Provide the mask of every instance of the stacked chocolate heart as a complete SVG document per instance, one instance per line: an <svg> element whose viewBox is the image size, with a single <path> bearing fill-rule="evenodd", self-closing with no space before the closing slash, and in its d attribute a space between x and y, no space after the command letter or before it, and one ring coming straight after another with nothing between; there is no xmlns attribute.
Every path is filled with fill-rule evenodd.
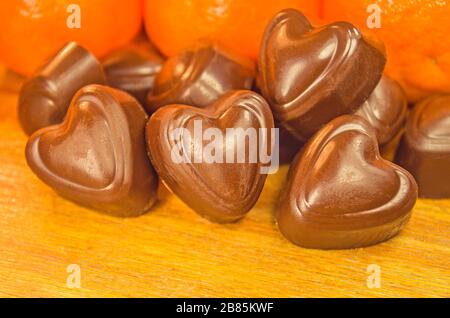
<svg viewBox="0 0 450 318"><path fill-rule="evenodd" d="M409 111L403 92L396 82L382 76L385 58L381 50L365 39L355 27L342 22L314 29L302 14L294 10L284 10L275 16L269 24L262 40L255 91L260 91L262 96L251 90L256 71L253 63L217 45L203 43L165 61L147 44L140 44L114 53L101 63L86 50L74 43L69 43L22 87L19 103L19 116L23 129L31 135L26 150L28 164L38 177L63 196L78 203L118 216L136 216L150 210L157 198L158 179L200 215L213 221L222 223L238 221L254 206L262 191L267 174L276 171L279 154L286 163L296 154L280 196L275 215L280 230L287 239L300 246L327 249L352 248L376 244L397 235L409 219L418 194L415 177L419 184L419 195L426 197L450 197L450 96L433 97L413 109L397 154L397 161L414 175L382 157L379 152L396 147Z"/></svg>

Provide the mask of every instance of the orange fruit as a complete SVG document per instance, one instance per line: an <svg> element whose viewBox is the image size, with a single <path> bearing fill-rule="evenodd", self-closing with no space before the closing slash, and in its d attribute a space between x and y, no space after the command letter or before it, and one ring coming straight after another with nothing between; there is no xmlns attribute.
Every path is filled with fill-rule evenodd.
<svg viewBox="0 0 450 318"><path fill-rule="evenodd" d="M386 74L399 81L405 89L410 101L415 101L435 92L450 92L450 43L449 39L450 23L450 2L441 0L351 0L323 0L323 17L326 22L338 20L345 20L351 22L357 26L364 32L374 35L383 41L386 46L388 62L386 68ZM370 13L367 13L367 6L376 3L381 8L381 29L369 29L366 22Z"/></svg>
<svg viewBox="0 0 450 318"><path fill-rule="evenodd" d="M284 8L295 8L303 12L309 17L316 17L318 9L318 0L198 0L194 1L188 0L145 0L144 15L146 30L148 34L157 47L166 55L171 56L192 45L199 39L205 39L219 43L243 55L253 58L257 58L261 38L266 25L275 14Z"/></svg>
<svg viewBox="0 0 450 318"><path fill-rule="evenodd" d="M67 42L72 40L76 41L100 57L131 40L140 29L142 14L142 0L136 0L48 0L9 0L0 2L0 63L4 63L10 68L25 75L30 75L50 56L63 46ZM73 13L71 4L79 4L81 21L80 28L69 28L66 20L72 21Z"/></svg>

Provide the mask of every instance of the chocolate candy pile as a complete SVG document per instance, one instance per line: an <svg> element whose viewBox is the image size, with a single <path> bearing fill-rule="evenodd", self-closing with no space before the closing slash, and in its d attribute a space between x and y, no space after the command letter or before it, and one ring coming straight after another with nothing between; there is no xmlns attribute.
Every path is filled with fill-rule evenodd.
<svg viewBox="0 0 450 318"><path fill-rule="evenodd" d="M310 248L332 249L353 248L375 244L396 236L407 222L418 196L440 198L450 198L450 96L434 96L414 107L408 119L408 106L401 87L382 73L386 61L382 50L366 40L353 25L342 22L316 28L299 12L289 9L278 13L268 25L263 37L258 65L215 44L201 43L165 61L148 43L137 43L113 53L100 62L89 52L75 43L69 43L43 66L41 70L24 84L19 98L19 118L24 131L31 136L26 147L27 162L37 176L67 199L115 216L135 216L148 212L157 200L158 179L200 215L215 222L224 223L238 221L254 206L262 191L269 165L277 164L278 154L283 162L292 162L286 183L282 188L275 215L281 233L295 244ZM395 160L400 167L379 155L396 146L405 129ZM209 143L184 137L198 134L198 126L210 132ZM249 159L254 151L257 159L234 162L220 161L230 153ZM198 153L211 146L213 140L216 147L210 153L212 160L199 160ZM230 130L245 132L243 144L235 141L236 135L228 135ZM266 132L252 139L251 131ZM263 160L262 152L271 160Z"/></svg>

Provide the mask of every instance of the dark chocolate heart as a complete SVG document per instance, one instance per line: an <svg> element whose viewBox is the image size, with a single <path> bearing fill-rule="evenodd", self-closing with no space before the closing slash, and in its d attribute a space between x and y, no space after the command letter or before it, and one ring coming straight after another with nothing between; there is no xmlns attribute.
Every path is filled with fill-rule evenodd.
<svg viewBox="0 0 450 318"><path fill-rule="evenodd" d="M417 197L417 186L412 176L405 170L388 161L381 158L374 129L361 116L345 115L335 119L322 128L306 145L291 166L287 182L282 192L277 209L276 216L279 228L283 235L295 244L309 248L332 249L354 248L375 244L391 238L399 232L408 220Z"/></svg>
<svg viewBox="0 0 450 318"><path fill-rule="evenodd" d="M67 44L58 52L32 77L25 82L20 91L18 107L18 114L19 120L24 131L29 135L41 128L60 123L62 122L74 94L81 88L86 85L93 84L105 84L105 76L101 65L94 55L84 48L73 42Z"/></svg>
<svg viewBox="0 0 450 318"><path fill-rule="evenodd" d="M136 216L148 211L155 201L158 180L147 156L144 135L144 129L147 119L146 113L134 98L123 92L105 86L90 85L83 88L74 96L63 124L43 128L32 135L27 144L26 151L27 162L37 176L61 195L80 204L117 216Z"/></svg>
<svg viewBox="0 0 450 318"><path fill-rule="evenodd" d="M414 107L408 120L405 132L396 155L396 162L412 173L416 179L419 186L419 194L421 197L438 198L450 198L450 95L436 95L428 98Z"/></svg>
<svg viewBox="0 0 450 318"><path fill-rule="evenodd" d="M165 60L159 54L151 43L145 40L141 40L134 42L128 46L115 51L108 55L103 61L103 65L108 85L115 88L125 91L133 96L144 106L146 106L147 96L152 89L155 78L160 71Z"/></svg>
<svg viewBox="0 0 450 318"><path fill-rule="evenodd" d="M275 119L301 141L306 141L325 124L337 116L354 113L369 96L380 80L385 63L385 58L382 53L365 41L359 30L349 23L339 22L319 28L313 28L302 14L295 10L289 9L281 12L274 17L267 27L261 45L259 61L259 84L263 95L267 100L272 108Z"/></svg>
<svg viewBox="0 0 450 318"><path fill-rule="evenodd" d="M375 129L380 146L384 146L390 142L401 130L406 120L408 111L408 106L406 96L401 86L395 81L385 76L383 76L379 83L370 96L357 111L355 114L365 118Z"/></svg>
<svg viewBox="0 0 450 318"><path fill-rule="evenodd" d="M264 163L258 159L253 162L247 160L233 163L225 160L227 149L233 150L236 155L240 152L244 154L246 159L250 157L250 147L259 152L264 137L270 149L274 124L270 109L265 100L258 94L248 91L234 91L226 94L214 103L203 109L184 105L170 105L161 108L152 115L146 127L146 136L150 157L154 166L164 183L187 204L202 216L210 220L222 223L235 221L243 217L255 204L262 190L267 175L260 173ZM202 159L196 160L194 156L201 158L211 138L204 140L192 138L185 142L182 136L176 133L177 129L186 129L193 137L195 133L195 124L202 125L203 134L210 128L224 134L223 140L219 144L222 162L218 159L214 162ZM248 128L263 129L267 130L267 136L258 135L256 144L251 145L235 142L231 136L224 133L231 128ZM172 154L176 146L181 150L176 153L182 153L187 160L174 160ZM267 149L267 154L271 154L271 150Z"/></svg>
<svg viewBox="0 0 450 318"><path fill-rule="evenodd" d="M171 104L184 104L199 107L205 107L213 102L229 90L248 89L252 87L254 76L254 67L253 62L235 54L224 48L217 45L211 45L206 43L202 43L192 48L184 51L176 56L169 58L156 78L153 90L148 98L148 109L149 113L156 111L159 107Z"/></svg>

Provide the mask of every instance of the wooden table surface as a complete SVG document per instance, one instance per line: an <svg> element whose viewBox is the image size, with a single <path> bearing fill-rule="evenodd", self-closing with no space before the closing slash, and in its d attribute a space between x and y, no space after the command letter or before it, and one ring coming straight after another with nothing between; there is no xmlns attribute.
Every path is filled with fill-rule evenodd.
<svg viewBox="0 0 450 318"><path fill-rule="evenodd" d="M125 219L110 217L78 206L59 197L32 174L25 161L24 152L26 137L19 128L16 114L17 92L22 80L0 68L0 189L0 296L7 297L201 297L205 296L220 297L381 297L450 297L450 201L419 200L414 210L412 219L401 234L390 241L368 248L338 251L309 250L294 246L284 239L276 228L273 217L273 208L288 167L268 179L263 194L254 209L240 222L230 225L212 224L198 216L173 195L169 196L148 214L137 218ZM368 288L367 281L372 272L366 271L372 263L380 268L380 288ZM72 263L79 267L80 289L67 284L69 267Z"/></svg>

